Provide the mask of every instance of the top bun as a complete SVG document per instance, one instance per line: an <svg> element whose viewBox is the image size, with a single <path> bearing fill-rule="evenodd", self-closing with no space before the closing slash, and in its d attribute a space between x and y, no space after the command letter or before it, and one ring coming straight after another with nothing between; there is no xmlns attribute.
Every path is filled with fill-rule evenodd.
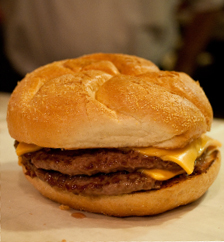
<svg viewBox="0 0 224 242"><path fill-rule="evenodd" d="M105 54L99 53L52 63L39 68L27 75L17 86L11 96L8 106L7 120L10 135L19 142L32 143L44 147L72 149L79 148L114 147L144 147L151 146L165 148L175 148L182 147L192 140L197 138L210 129L213 114L212 109L208 100L199 84L183 73L164 71L160 71L158 67L151 62L138 57L120 54Z"/></svg>

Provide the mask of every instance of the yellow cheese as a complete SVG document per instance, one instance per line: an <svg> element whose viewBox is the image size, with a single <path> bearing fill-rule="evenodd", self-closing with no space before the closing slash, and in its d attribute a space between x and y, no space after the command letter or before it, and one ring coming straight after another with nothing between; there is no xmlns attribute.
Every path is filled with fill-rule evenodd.
<svg viewBox="0 0 224 242"><path fill-rule="evenodd" d="M194 169L194 164L196 159L210 146L217 147L221 146L221 144L217 141L205 135L202 135L202 136L189 144L185 147L180 149L175 149L171 150L155 148L151 147L143 148L132 148L136 151L148 156L155 156L159 157L163 160L170 161L174 162L181 166L188 174L192 173ZM140 171L146 174L150 174L150 176L158 177L158 169L156 172L150 171L149 173L147 169L143 169ZM168 177L171 175L167 175L166 176L164 172L161 176ZM156 174L152 173L157 173L157 176Z"/></svg>
<svg viewBox="0 0 224 242"><path fill-rule="evenodd" d="M33 152L37 151L38 150L42 149L42 147L32 144L28 144L23 142L20 142L17 147L16 149L16 153L19 157L20 156L26 153Z"/></svg>
<svg viewBox="0 0 224 242"><path fill-rule="evenodd" d="M158 169L142 169L138 170L138 171L143 173L148 176L152 177L153 179L162 181L165 180L171 179L171 178L180 174L184 173L184 170L183 170L176 172L166 170Z"/></svg>

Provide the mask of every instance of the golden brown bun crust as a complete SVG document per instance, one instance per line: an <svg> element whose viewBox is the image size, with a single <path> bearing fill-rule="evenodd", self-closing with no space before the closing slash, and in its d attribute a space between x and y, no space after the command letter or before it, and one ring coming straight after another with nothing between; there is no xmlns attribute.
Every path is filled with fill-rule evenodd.
<svg viewBox="0 0 224 242"><path fill-rule="evenodd" d="M34 187L46 197L59 203L70 206L72 208L85 211L104 214L112 216L122 217L129 216L136 216L153 215L161 213L192 202L198 199L204 194L214 181L219 171L221 162L220 153L218 153L216 159L207 171L207 172L192 177L188 179L162 189L146 192L142 192L117 196L89 196L75 195L75 194L59 190L52 187L38 178L31 178L30 176L26 176L27 180L32 183ZM22 168L25 174L25 167Z"/></svg>
<svg viewBox="0 0 224 242"><path fill-rule="evenodd" d="M161 71L152 62L133 56L118 54L93 54L74 59L60 61L41 67L29 74L19 83L11 96L8 107L7 119L10 135L15 139L21 142L30 143L45 147L73 149L72 148L115 147L152 146L166 148L172 148L181 147L210 129L213 114L209 102L199 84L183 73Z"/></svg>

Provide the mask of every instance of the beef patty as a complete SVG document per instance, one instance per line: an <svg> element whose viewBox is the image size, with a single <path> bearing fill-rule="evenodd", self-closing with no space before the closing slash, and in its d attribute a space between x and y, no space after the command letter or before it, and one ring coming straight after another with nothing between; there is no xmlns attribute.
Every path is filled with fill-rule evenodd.
<svg viewBox="0 0 224 242"><path fill-rule="evenodd" d="M75 194L90 195L116 195L146 190L159 189L163 186L167 186L169 183L177 178L170 179L169 182L165 181L158 181L138 171L140 168L151 169L162 169L174 171L180 171L182 168L175 163L168 161L164 161L157 157L150 157L131 150L127 151L118 149L99 149L77 150L70 150L50 149L46 148L38 151L22 155L22 162L26 169L26 175L33 177L37 177L51 185L63 190L71 191ZM205 152L201 157L197 159L195 169L193 174L205 172L215 158L215 152L207 156ZM178 176L178 180L181 177L185 177L188 175L184 174Z"/></svg>
<svg viewBox="0 0 224 242"><path fill-rule="evenodd" d="M43 149L32 153L28 153L24 155L25 159L30 160L35 167L40 168L47 170L51 170L58 171L61 173L73 176L74 175L88 175L88 176L99 173L108 173L120 171L124 171L132 172L138 169L145 168L150 169L154 168L159 169L163 169L175 171L178 171L182 169L180 166L175 163L168 161L164 161L157 157L150 157L139 153L133 150L109 149L96 149L74 150L48 149Z"/></svg>

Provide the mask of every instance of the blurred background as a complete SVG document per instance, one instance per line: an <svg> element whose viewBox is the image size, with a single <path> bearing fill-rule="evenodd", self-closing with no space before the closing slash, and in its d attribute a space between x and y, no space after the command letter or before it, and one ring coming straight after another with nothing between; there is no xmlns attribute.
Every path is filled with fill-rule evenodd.
<svg viewBox="0 0 224 242"><path fill-rule="evenodd" d="M25 74L45 64L58 60L77 57L86 54L98 52L133 54L151 60L162 69L186 72L194 79L199 81L213 107L215 117L224 118L223 80L224 30L224 0L93 0L0 0L0 92L6 92L11 93L19 80L23 78Z"/></svg>

